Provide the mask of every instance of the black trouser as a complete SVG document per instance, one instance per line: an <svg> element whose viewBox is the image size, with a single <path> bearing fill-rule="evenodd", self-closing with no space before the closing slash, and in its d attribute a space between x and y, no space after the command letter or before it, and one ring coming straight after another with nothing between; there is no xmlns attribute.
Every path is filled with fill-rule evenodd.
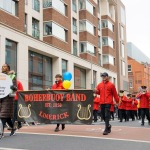
<svg viewBox="0 0 150 150"><path fill-rule="evenodd" d="M135 116L136 118L137 119L138 119L137 110L132 110L132 114L133 114L135 120Z"/></svg>
<svg viewBox="0 0 150 150"><path fill-rule="evenodd" d="M105 130L107 130L110 124L109 125L110 113L110 109L111 105L109 104L102 104L101 107L102 118L104 119L105 123Z"/></svg>
<svg viewBox="0 0 150 150"><path fill-rule="evenodd" d="M128 122L130 117L132 120L135 120L133 111L131 110L126 110L126 119Z"/></svg>
<svg viewBox="0 0 150 150"><path fill-rule="evenodd" d="M144 124L144 122L145 116L146 116L150 124L150 117L149 112L149 108L141 108L141 112L142 124Z"/></svg>
<svg viewBox="0 0 150 150"><path fill-rule="evenodd" d="M13 125L15 122L16 120L17 122L18 110L18 101L14 101L14 116L12 122L13 120ZM18 121L18 126L21 126L21 122Z"/></svg>
<svg viewBox="0 0 150 150"><path fill-rule="evenodd" d="M3 131L4 129L4 128L6 124L7 123L13 130L13 123L11 119L12 118L1 118L1 119L3 126Z"/></svg>
<svg viewBox="0 0 150 150"><path fill-rule="evenodd" d="M57 128L59 128L60 124L58 124L57 123ZM65 124L61 124L63 126L61 127L65 126Z"/></svg>
<svg viewBox="0 0 150 150"><path fill-rule="evenodd" d="M98 110L93 110L94 122L98 122L97 121Z"/></svg>
<svg viewBox="0 0 150 150"><path fill-rule="evenodd" d="M112 118L114 121L114 112L110 112L110 120Z"/></svg>
<svg viewBox="0 0 150 150"><path fill-rule="evenodd" d="M126 122L126 110L124 109L120 109L119 112L119 116L121 123L124 118Z"/></svg>
<svg viewBox="0 0 150 150"><path fill-rule="evenodd" d="M141 119L141 109L139 107L138 112L138 119Z"/></svg>

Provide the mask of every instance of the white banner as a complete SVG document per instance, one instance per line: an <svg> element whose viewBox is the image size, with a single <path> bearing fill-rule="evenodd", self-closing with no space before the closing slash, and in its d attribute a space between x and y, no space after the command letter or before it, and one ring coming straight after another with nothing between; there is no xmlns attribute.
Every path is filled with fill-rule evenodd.
<svg viewBox="0 0 150 150"><path fill-rule="evenodd" d="M7 96L11 93L11 89L9 88L13 85L12 81L8 75L1 73L0 74L0 98L3 98Z"/></svg>

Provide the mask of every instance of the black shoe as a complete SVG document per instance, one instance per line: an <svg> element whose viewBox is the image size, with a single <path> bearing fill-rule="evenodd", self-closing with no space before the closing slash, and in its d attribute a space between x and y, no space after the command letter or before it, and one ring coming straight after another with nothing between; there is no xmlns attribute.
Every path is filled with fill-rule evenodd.
<svg viewBox="0 0 150 150"><path fill-rule="evenodd" d="M107 127L108 133L111 133L111 127L113 126L109 125L108 129Z"/></svg>
<svg viewBox="0 0 150 150"><path fill-rule="evenodd" d="M18 131L21 127L22 129L22 125L18 125L17 129L18 127Z"/></svg>
<svg viewBox="0 0 150 150"><path fill-rule="evenodd" d="M14 136L17 130L18 129L12 129L10 135L10 136Z"/></svg>
<svg viewBox="0 0 150 150"><path fill-rule="evenodd" d="M122 122L122 120L119 121Z"/></svg>
<svg viewBox="0 0 150 150"><path fill-rule="evenodd" d="M62 130L66 129L65 128L65 124L62 124Z"/></svg>
<svg viewBox="0 0 150 150"><path fill-rule="evenodd" d="M59 132L59 127L56 127L54 131L57 132Z"/></svg>
<svg viewBox="0 0 150 150"><path fill-rule="evenodd" d="M141 126L144 126L144 123L141 123Z"/></svg>
<svg viewBox="0 0 150 150"><path fill-rule="evenodd" d="M108 130L105 129L103 133L103 135L108 135Z"/></svg>

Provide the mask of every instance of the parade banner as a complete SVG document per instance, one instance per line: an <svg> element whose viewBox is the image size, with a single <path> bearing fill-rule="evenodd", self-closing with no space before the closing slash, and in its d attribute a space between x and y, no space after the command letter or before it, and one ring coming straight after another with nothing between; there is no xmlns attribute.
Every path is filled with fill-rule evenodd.
<svg viewBox="0 0 150 150"><path fill-rule="evenodd" d="M12 81L9 76L3 73L0 73L0 98L3 98L7 96L11 93L11 89L9 88L13 85Z"/></svg>
<svg viewBox="0 0 150 150"><path fill-rule="evenodd" d="M46 91L31 91L19 92L18 111L18 117L19 121L28 122L36 122L48 124L54 123L77 124L91 124L92 122L93 106L93 91L91 90L50 90Z"/></svg>

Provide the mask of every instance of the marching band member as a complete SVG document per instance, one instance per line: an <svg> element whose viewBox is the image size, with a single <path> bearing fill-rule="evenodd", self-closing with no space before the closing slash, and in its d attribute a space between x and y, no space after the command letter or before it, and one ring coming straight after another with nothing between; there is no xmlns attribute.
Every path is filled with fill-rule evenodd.
<svg viewBox="0 0 150 150"><path fill-rule="evenodd" d="M94 122L97 122L97 115L99 108L100 102L100 98L96 96L98 95L94 93L94 103L93 110Z"/></svg>
<svg viewBox="0 0 150 150"><path fill-rule="evenodd" d="M119 114L120 122L124 121L123 120L124 118L126 122L126 104L127 98L124 94L124 91L122 90L120 90L119 95L119 106L118 104Z"/></svg>
<svg viewBox="0 0 150 150"><path fill-rule="evenodd" d="M137 113L137 109L138 101L136 99L136 95L134 94L132 94L132 100L133 98L132 105L132 113L135 120L135 116L137 120L138 118Z"/></svg>
<svg viewBox="0 0 150 150"><path fill-rule="evenodd" d="M110 108L112 103L113 105L113 99L114 97L117 104L119 102L119 98L117 94L116 89L114 85L114 84L109 81L109 77L108 73L105 72L101 74L102 79L103 81L97 85L96 90L95 88L94 92L100 95L101 112L104 120L105 122L105 129L103 133L103 135L108 135L111 131L111 126L109 122L110 116Z"/></svg>
<svg viewBox="0 0 150 150"><path fill-rule="evenodd" d="M148 92L147 91L147 87L145 86L141 86L141 90L140 91L137 95L137 96L135 97L140 99L141 116L142 120L142 121L141 125L144 126L144 124L145 116L146 116L148 120L148 124L150 125L150 121L149 108L149 103L150 93Z"/></svg>
<svg viewBox="0 0 150 150"><path fill-rule="evenodd" d="M130 116L131 117L133 122L134 119L132 111L132 95L131 94L127 94L126 108L126 121L129 121Z"/></svg>

